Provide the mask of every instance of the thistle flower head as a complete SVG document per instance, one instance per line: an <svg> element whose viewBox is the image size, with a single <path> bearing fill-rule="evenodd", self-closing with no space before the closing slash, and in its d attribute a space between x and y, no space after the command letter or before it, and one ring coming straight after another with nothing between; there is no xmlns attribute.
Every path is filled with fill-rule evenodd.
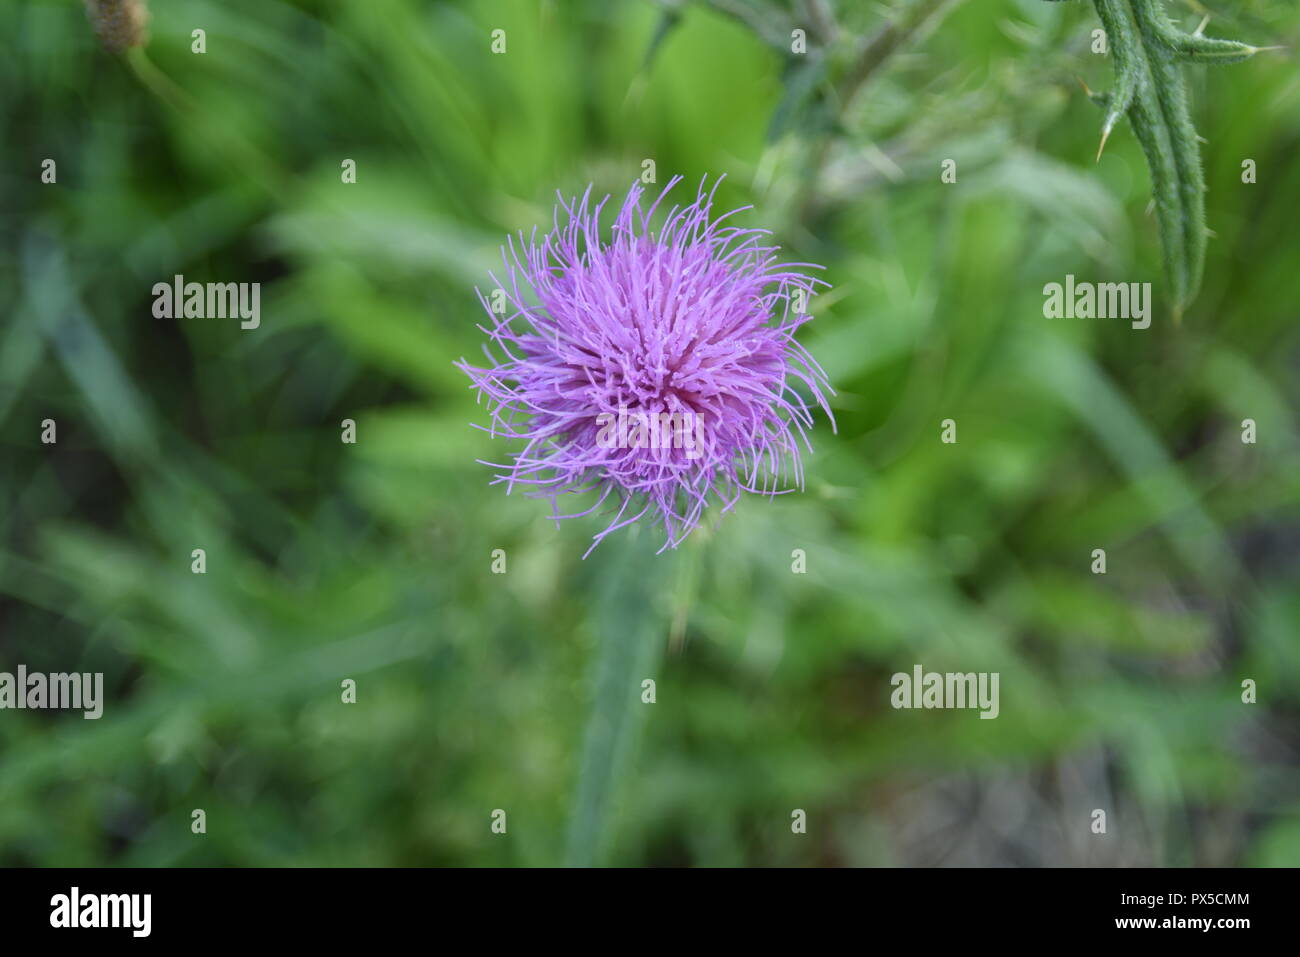
<svg viewBox="0 0 1300 957"><path fill-rule="evenodd" d="M711 502L725 514L745 492L770 496L803 484L799 444L807 447L814 403L831 415L823 393L831 391L822 369L794 337L807 319L807 302L824 281L807 275L810 264L781 264L765 230L723 224L741 210L712 215L717 183L706 193L704 180L691 204L672 208L656 231L651 218L680 179L676 177L646 209L640 182L633 183L606 236L600 222L609 197L593 205L590 186L580 200L559 199L550 233L509 239L502 251L505 281L491 275L500 292L479 297L488 315L485 368L457 362L492 413L491 433L524 443L492 480L551 501L556 520L589 514L607 504L614 517L594 538L592 548L611 532L644 518L665 530L664 548L675 547L695 528ZM576 514L561 515L560 497L594 491L596 504Z"/></svg>

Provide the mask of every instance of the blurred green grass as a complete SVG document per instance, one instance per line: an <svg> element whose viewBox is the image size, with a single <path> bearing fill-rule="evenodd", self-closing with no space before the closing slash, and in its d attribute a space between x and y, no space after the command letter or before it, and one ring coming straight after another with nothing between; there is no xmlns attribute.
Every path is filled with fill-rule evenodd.
<svg viewBox="0 0 1300 957"><path fill-rule="evenodd" d="M78 3L44 0L0 10L14 53L0 62L0 101L9 154L0 177L0 291L7 306L0 336L0 667L105 672L106 716L0 712L0 864L548 865L585 846L594 859L625 864L1300 864L1300 535L1297 409L1300 165L1299 12L1255 1L1222 5L1220 33L1289 50L1191 77L1215 233L1202 294L1177 328L1160 309L1159 253L1142 156L1126 130L1093 165L1099 118L1074 81L1104 88L1109 68L1089 51L1089 6L1020 0L960 4L934 32L889 61L842 113L826 90L845 65L838 46L821 76L803 74L738 19L698 3L154 3L149 59L193 102L177 111L96 46ZM506 234L549 223L555 191L623 191L651 157L660 178L727 173L719 203L756 205L747 222L771 227L791 258L824 263L832 283L803 339L837 386L838 435L819 424L806 493L750 503L656 562L644 596L623 597L654 536L637 532L581 560L599 518L553 527L544 504L502 494L475 459L502 455L452 360L479 354L476 298ZM610 793L578 798L597 654L612 634L643 629L659 644L658 698ZM930 669L1002 672L1002 716L889 710L888 675L918 662ZM1157 284L1157 316L1147 333L1111 321L1042 319L1042 285L1066 275ZM195 281L262 281L262 325L152 318L149 288L178 272ZM880 28L883 10L838 3L842 42ZM1092 808L1109 808L1110 834L1087 833ZM936 441L945 417L960 422L957 446ZM58 159L58 186L38 182L43 158ZM939 184L941 159L958 159L958 184ZM791 809L808 810L809 835L790 834ZM1107 548L1108 575L1088 574L1094 547ZM1240 704L1243 677L1259 681L1260 703ZM509 811L508 836L489 832L492 809ZM358 680L357 705L338 702L343 677ZM1244 417L1258 421L1258 445L1238 441ZM38 442L45 417L58 421L58 445ZM207 550L207 575L189 573L192 548ZM357 421L357 445L338 442L341 419ZM208 834L189 833L194 807L208 811ZM508 552L509 574L489 573L494 548ZM1239 183L1245 157L1258 161L1259 183ZM357 184L340 184L342 159L357 160ZM507 30L507 54L488 52L494 28ZM207 30L207 54L189 52L194 27ZM808 553L808 574L790 574L794 548Z"/></svg>

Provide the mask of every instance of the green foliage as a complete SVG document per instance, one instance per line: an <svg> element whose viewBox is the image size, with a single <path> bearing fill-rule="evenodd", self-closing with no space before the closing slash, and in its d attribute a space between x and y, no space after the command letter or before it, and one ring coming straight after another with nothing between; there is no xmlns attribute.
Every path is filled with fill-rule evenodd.
<svg viewBox="0 0 1300 957"><path fill-rule="evenodd" d="M76 2L41 0L0 6L13 54L0 60L0 119L9 148L0 182L0 502L0 667L105 672L106 714L0 711L0 864L374 865L1066 863L1297 864L1300 526L1296 303L1300 301L1300 91L1290 53L1205 77L1144 34L1126 62L1185 76L1209 141L1202 157L1209 244L1200 293L1178 324L1043 319L1043 286L1070 273L1098 281L1151 281L1161 270L1155 231L1182 236L1183 291L1192 287L1194 235L1147 218L1149 141L1113 137L1102 165L1076 74L1096 82L1111 66L1089 52L1090 10L1029 0L945 4L552 2L156 2L144 56L103 53ZM823 263L831 283L801 338L833 379L838 432L818 426L804 493L747 502L670 554L636 531L581 558L602 518L550 523L544 505L487 484L505 444L470 426L486 418L451 361L479 353L478 300L505 235L549 224L555 191L623 192L647 157L667 177L727 173L718 203L756 206L743 223L771 228L790 259ZM917 662L932 670L1001 672L1001 716L892 710L889 677ZM179 273L195 281L261 281L263 325L152 317L150 287ZM1224 32L1298 46L1300 13L1263 1L1223 3ZM1153 136L1179 137L1180 102L1134 89ZM1186 213L1194 171L1172 155L1155 192ZM1087 832L1094 807L1109 809L1109 835ZM938 442L940 420L959 422L957 445ZM641 704L641 672L657 681L656 704ZM45 157L58 159L57 186L38 181ZM208 834L190 834L190 811L207 810ZM808 835L790 833L792 809L808 811ZM42 419L58 421L58 444L40 444ZM808 30L807 54L790 53L794 26ZM1259 703L1241 704L1242 679L1258 681ZM207 54L189 52L194 27L207 29ZM491 30L507 30L508 53L490 53ZM357 704L340 703L341 679L357 681ZM357 421L357 444L338 441L343 418ZM510 815L506 836L489 831L495 808ZM207 574L190 573L195 547L207 550ZM1258 444L1240 442L1244 418L1257 422ZM1107 549L1107 574L1089 572L1097 547ZM1258 162L1258 184L1240 181L1245 158Z"/></svg>

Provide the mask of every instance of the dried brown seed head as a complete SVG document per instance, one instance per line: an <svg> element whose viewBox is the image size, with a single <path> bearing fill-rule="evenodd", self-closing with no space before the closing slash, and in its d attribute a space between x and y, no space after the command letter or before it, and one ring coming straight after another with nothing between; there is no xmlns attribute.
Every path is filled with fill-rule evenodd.
<svg viewBox="0 0 1300 957"><path fill-rule="evenodd" d="M84 0L88 18L103 47L111 53L120 53L131 47L143 46L148 40L147 28L149 13L144 0Z"/></svg>

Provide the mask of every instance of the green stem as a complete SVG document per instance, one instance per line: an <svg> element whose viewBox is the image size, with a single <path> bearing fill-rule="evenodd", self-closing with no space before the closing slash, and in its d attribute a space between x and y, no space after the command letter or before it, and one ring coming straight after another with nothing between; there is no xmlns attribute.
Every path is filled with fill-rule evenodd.
<svg viewBox="0 0 1300 957"><path fill-rule="evenodd" d="M594 555L593 559L610 561L591 619L599 644L594 674L592 711L586 728L581 765L573 807L565 859L567 866L586 867L602 863L613 831L612 823L626 768L636 744L647 710L655 705L642 703L642 681L654 677L668 632L659 590L663 565L673 563L669 555L654 555L654 549L637 535L625 534L612 537L600 549L618 554Z"/></svg>

